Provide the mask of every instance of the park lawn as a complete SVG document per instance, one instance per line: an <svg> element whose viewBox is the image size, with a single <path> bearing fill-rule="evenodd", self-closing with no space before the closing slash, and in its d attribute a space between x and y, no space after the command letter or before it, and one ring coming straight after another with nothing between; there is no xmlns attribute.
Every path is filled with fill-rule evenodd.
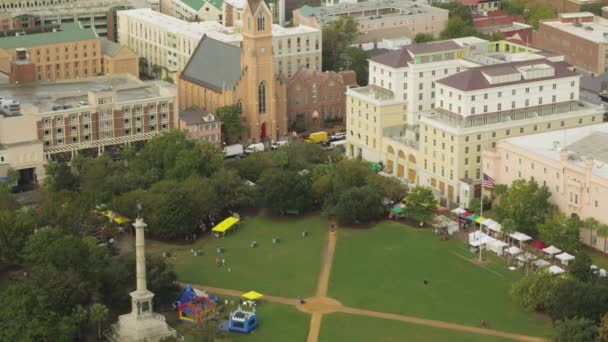
<svg viewBox="0 0 608 342"><path fill-rule="evenodd" d="M430 230L419 230L394 222L382 222L370 229L339 229L337 244L329 287L329 295L349 306L421 317L474 326L478 326L484 318L493 329L538 336L550 335L551 326L549 320L542 316L526 312L510 299L509 292L511 284L520 276L517 272L508 271L505 261L489 256L490 263L483 265L474 264L471 260L474 256L467 250L465 242L455 240L439 241ZM423 280L428 280L430 284L424 285Z"/></svg>
<svg viewBox="0 0 608 342"><path fill-rule="evenodd" d="M596 265L601 268L608 269L608 255L605 254L593 248L588 246L584 246L585 251L591 258L594 265Z"/></svg>
<svg viewBox="0 0 608 342"><path fill-rule="evenodd" d="M322 250L327 237L328 221L317 217L283 218L272 218L258 216L245 219L235 231L222 238L207 238L199 240L196 244L183 247L172 245L164 245L156 242L150 247L152 252L170 251L174 256L170 259L174 265L180 281L189 283L247 291L254 290L265 294L295 298L310 296L314 294L321 263ZM195 257L190 251L191 248L201 248L204 255ZM226 259L225 267L216 267L215 258ZM218 255L215 251L217 247L224 247L225 253ZM281 241L276 245L272 243L272 237L279 237ZM305 230L309 232L308 237L303 238L300 233ZM257 241L258 246L254 248L249 247L252 241Z"/></svg>
<svg viewBox="0 0 608 342"><path fill-rule="evenodd" d="M373 317L366 317L341 313L332 313L323 316L320 334L319 338L319 342L331 342L338 341L361 342L373 341L378 342L399 342L403 341L414 342L437 342L441 341L460 342L487 342L512 341L507 339L477 334L430 327L402 322Z"/></svg>
<svg viewBox="0 0 608 342"><path fill-rule="evenodd" d="M212 334L211 330L203 326L194 325L187 323L177 322L177 318L174 312L163 313L167 316L167 322L178 331L181 335L185 337L185 342L214 341L219 341L226 342L230 341L241 342L262 342L305 341L308 334L310 315L299 311L294 307L282 304L265 302L257 306L257 316L260 326L250 334L242 334L230 332L221 332L217 335ZM236 308L236 304L224 310L224 314L227 318L228 313Z"/></svg>

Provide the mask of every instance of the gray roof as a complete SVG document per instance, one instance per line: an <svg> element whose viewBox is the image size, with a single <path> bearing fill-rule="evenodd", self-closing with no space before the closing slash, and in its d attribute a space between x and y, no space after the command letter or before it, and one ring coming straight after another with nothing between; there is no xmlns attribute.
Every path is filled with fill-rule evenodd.
<svg viewBox="0 0 608 342"><path fill-rule="evenodd" d="M573 152L577 153L583 156L589 156L596 160L606 163L608 163L608 134L605 132L594 132L586 136L567 146L566 149Z"/></svg>
<svg viewBox="0 0 608 342"><path fill-rule="evenodd" d="M241 77L241 48L216 40L205 35L201 40L188 62L181 75L181 79L218 91L234 87Z"/></svg>
<svg viewBox="0 0 608 342"><path fill-rule="evenodd" d="M508 63L504 64L484 66L472 68L461 72L436 81L436 83L442 84L459 90L466 91L485 89L495 87L500 87L517 84L569 77L579 76L568 68L565 64L553 62L545 59L536 59L525 61ZM549 77L529 79L520 78L520 80L506 83L491 84L482 73L491 73L495 70L499 69L503 69L507 67L519 67L529 65L539 64L540 63L546 64L553 67L555 71L554 75Z"/></svg>
<svg viewBox="0 0 608 342"><path fill-rule="evenodd" d="M393 50L370 58L371 61L375 62L395 68L406 67L412 59L407 49L406 48L402 48L398 50Z"/></svg>
<svg viewBox="0 0 608 342"><path fill-rule="evenodd" d="M605 90L608 90L608 73L604 73L594 77L586 75L581 77L580 88L596 94L598 94Z"/></svg>
<svg viewBox="0 0 608 342"><path fill-rule="evenodd" d="M179 112L179 119L187 123L185 124L192 125L198 123L202 121L202 111L198 108L188 108L188 109L180 111Z"/></svg>
<svg viewBox="0 0 608 342"><path fill-rule="evenodd" d="M105 38L100 38L100 43L101 51L103 55L107 55L112 57L116 56L119 52L121 48L121 46L120 45Z"/></svg>
<svg viewBox="0 0 608 342"><path fill-rule="evenodd" d="M511 66L502 66L504 67L499 67L487 70L483 72L485 74L491 76L499 76L515 74L519 73L519 72L515 67Z"/></svg>
<svg viewBox="0 0 608 342"><path fill-rule="evenodd" d="M462 49L460 45L450 40L445 41L431 42L427 43L410 45L406 47L412 55L416 55L440 52L450 51Z"/></svg>

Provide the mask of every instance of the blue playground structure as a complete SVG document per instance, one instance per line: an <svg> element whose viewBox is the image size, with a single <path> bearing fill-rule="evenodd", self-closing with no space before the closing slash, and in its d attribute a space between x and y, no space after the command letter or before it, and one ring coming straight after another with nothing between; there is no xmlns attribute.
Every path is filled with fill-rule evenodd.
<svg viewBox="0 0 608 342"><path fill-rule="evenodd" d="M252 309L252 311L246 311L242 309L238 306L237 310L230 313L230 317L229 321L228 330L230 331L248 334L249 333L254 330L258 327L258 322L256 316L255 308Z"/></svg>

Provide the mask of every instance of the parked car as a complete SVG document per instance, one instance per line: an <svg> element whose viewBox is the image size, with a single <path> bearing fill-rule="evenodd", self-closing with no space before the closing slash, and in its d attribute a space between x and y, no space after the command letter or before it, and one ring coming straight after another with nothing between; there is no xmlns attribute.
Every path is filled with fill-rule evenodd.
<svg viewBox="0 0 608 342"><path fill-rule="evenodd" d="M290 142L286 140L283 141L277 141L271 144L271 149L274 150L278 149L280 147L288 144Z"/></svg>
<svg viewBox="0 0 608 342"><path fill-rule="evenodd" d="M346 132L338 132L333 134L332 134L329 139L330 142L344 140L346 139Z"/></svg>
<svg viewBox="0 0 608 342"><path fill-rule="evenodd" d="M225 158L229 158L236 157L237 158L243 155L244 153L243 145L239 144L232 144L234 145L229 145L224 147L224 156Z"/></svg>
<svg viewBox="0 0 608 342"><path fill-rule="evenodd" d="M254 144L251 144L243 151L248 154L258 152L263 152L265 149L265 147L263 143L258 143Z"/></svg>

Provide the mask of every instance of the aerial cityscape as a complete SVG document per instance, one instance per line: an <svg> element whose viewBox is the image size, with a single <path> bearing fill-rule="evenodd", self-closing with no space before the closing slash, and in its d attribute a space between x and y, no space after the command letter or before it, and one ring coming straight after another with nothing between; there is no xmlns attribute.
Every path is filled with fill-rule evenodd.
<svg viewBox="0 0 608 342"><path fill-rule="evenodd" d="M227 341L277 342L508 341L608 342L608 0L0 0L0 341L164 342Z"/></svg>

